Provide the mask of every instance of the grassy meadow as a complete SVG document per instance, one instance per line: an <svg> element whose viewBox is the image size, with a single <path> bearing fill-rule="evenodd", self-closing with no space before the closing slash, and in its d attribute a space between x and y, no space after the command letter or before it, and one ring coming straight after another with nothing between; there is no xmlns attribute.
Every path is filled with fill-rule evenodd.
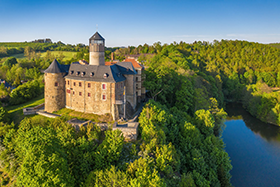
<svg viewBox="0 0 280 187"><path fill-rule="evenodd" d="M65 57L64 56L64 60L69 60L74 57L77 53L78 52L66 51L51 51L51 54L56 57L58 57L61 55L58 53L62 52ZM22 53L18 54L10 55L18 59L22 59L27 58L24 55L24 53ZM44 58L47 54L47 52L43 52L42 54L41 52L41 58Z"/></svg>
<svg viewBox="0 0 280 187"><path fill-rule="evenodd" d="M41 94L41 95L25 103L17 105L10 106L6 107L7 110L10 116L10 117L15 124L19 124L22 119L27 116L24 116L23 113L23 108L32 107L34 107L43 103L44 103L44 94Z"/></svg>
<svg viewBox="0 0 280 187"><path fill-rule="evenodd" d="M59 57L61 55L58 53L62 52L62 53L65 57L64 56L64 60L69 60L74 57L77 53L78 52L66 51L51 51L51 54L55 56L55 57ZM44 58L46 56L47 52L43 52L42 54L41 52L41 58Z"/></svg>

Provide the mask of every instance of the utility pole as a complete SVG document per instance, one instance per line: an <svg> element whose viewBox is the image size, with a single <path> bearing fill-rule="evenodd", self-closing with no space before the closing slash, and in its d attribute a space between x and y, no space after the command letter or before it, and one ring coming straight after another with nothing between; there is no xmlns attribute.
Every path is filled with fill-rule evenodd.
<svg viewBox="0 0 280 187"><path fill-rule="evenodd" d="M126 88L124 85L124 94L123 92L124 98L124 119L126 119Z"/></svg>

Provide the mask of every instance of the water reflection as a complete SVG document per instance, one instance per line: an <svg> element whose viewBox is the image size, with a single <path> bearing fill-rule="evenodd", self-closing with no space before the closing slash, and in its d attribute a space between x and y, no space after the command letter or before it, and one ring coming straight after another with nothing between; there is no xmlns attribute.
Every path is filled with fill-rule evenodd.
<svg viewBox="0 0 280 187"><path fill-rule="evenodd" d="M226 107L226 111L228 115L227 121L239 119L243 119L243 120L248 128L253 132L258 135L259 135L267 141L275 143L280 145L280 127L270 124L265 123L252 116L252 115L245 110L243 108L241 104L237 103L228 103Z"/></svg>
<svg viewBox="0 0 280 187"><path fill-rule="evenodd" d="M226 124L222 137L226 146L225 148L231 159L233 167L231 171L232 176L231 181L234 187L267 187L280 186L280 169L280 128L276 126L264 123L252 116L242 108L242 105L234 103L227 105L226 110L229 116L225 124Z"/></svg>

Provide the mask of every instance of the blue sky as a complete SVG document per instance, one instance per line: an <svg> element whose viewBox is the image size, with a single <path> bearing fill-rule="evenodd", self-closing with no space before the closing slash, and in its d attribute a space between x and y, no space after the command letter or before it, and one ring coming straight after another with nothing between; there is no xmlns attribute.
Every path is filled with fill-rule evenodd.
<svg viewBox="0 0 280 187"><path fill-rule="evenodd" d="M106 46L112 47L117 46L136 46L140 44L152 44L155 42L168 43L184 41L190 43L197 41L209 41L225 39L255 41L253 42L265 43L280 42L280 1L248 0L198 0L194 1L184 0L133 0L129 1L121 0L55 0L0 0L0 42L30 41L41 38L50 38L55 42L60 41L67 43L74 44L81 43L88 44L88 40L96 31L96 24L98 24L98 31L106 40Z"/></svg>

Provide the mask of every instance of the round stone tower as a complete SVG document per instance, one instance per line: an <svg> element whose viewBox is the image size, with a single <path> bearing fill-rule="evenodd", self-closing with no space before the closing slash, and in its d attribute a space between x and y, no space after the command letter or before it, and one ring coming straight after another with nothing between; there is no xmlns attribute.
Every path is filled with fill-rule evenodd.
<svg viewBox="0 0 280 187"><path fill-rule="evenodd" d="M105 40L97 31L89 40L89 64L92 65L105 65L105 57L104 52Z"/></svg>
<svg viewBox="0 0 280 187"><path fill-rule="evenodd" d="M64 76L66 72L57 61L56 58L51 64L45 71L44 80L45 78L45 111L50 112L56 111L61 109L65 107L65 81Z"/></svg>

